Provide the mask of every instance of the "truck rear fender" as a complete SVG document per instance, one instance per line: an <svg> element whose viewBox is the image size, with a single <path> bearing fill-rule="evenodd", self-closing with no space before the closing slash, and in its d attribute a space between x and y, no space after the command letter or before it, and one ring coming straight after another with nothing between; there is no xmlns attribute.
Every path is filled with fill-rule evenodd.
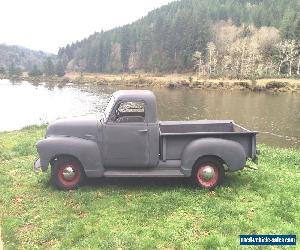
<svg viewBox="0 0 300 250"><path fill-rule="evenodd" d="M215 138L201 138L203 139L198 139L191 142L185 147L182 156L182 171L186 176L190 176L193 168L197 160L202 157L207 156L215 156L223 160L228 167L228 171L236 171L241 169L245 166L246 160L246 154L241 144L237 142L230 140Z"/></svg>
<svg viewBox="0 0 300 250"><path fill-rule="evenodd" d="M79 160L83 167L85 172L88 177L99 177L103 176L104 169L102 163L101 154L98 146L95 141L78 138L74 137L53 136L39 141L36 146L40 157L41 166L43 171L47 171L49 163L54 159L62 155L67 155L72 156Z"/></svg>

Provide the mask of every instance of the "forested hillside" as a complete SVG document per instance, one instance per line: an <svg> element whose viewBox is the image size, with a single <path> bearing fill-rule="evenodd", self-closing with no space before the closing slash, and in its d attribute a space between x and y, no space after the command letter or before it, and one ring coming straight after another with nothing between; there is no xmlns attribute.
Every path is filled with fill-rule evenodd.
<svg viewBox="0 0 300 250"><path fill-rule="evenodd" d="M93 72L134 72L138 71L157 72L181 72L195 70L204 75L226 75L236 77L260 76L278 74L299 74L300 60L300 51L299 47L300 35L300 0L182 0L174 2L152 11L145 17L133 23L104 32L96 33L85 39L60 49L58 55L64 66L71 70Z"/></svg>
<svg viewBox="0 0 300 250"><path fill-rule="evenodd" d="M18 71L31 71L35 66L41 68L42 68L43 63L46 59L47 57L51 57L55 56L45 53L41 51L34 51L23 47L17 46L13 46L2 44L0 44L0 73L2 73L2 71L8 71L14 69Z"/></svg>
<svg viewBox="0 0 300 250"><path fill-rule="evenodd" d="M28 49L23 47L17 46L11 46L3 44L0 44L0 78L7 77L13 77L22 75L22 72L27 72L29 76L39 76L43 75L50 76L56 75L58 76L62 76L65 74L64 67L61 61L57 60L57 56L53 54L46 53L41 51L36 51Z"/></svg>

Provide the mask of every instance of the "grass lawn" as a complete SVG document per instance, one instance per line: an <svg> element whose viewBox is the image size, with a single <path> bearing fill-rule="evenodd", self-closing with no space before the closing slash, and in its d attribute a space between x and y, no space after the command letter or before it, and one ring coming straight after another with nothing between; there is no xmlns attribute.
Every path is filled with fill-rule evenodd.
<svg viewBox="0 0 300 250"><path fill-rule="evenodd" d="M36 175L32 172L32 164L37 156L34 145L36 141L44 135L45 127L32 127L14 132L0 133L0 220L4 245L8 249L45 249L52 248L67 249L71 248L102 249L239 249L239 234L297 234L298 242L300 235L300 150L275 149L260 144L261 155L257 171L249 169L227 175L224 185L212 192L192 188L187 180L179 179L126 179L94 180L77 190L67 192L55 190L49 181L49 173Z"/></svg>

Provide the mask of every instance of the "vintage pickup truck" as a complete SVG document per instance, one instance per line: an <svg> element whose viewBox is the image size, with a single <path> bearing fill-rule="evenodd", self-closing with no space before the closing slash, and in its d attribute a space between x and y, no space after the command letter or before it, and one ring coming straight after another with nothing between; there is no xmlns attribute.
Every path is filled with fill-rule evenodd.
<svg viewBox="0 0 300 250"><path fill-rule="evenodd" d="M39 158L34 164L34 171L47 171L49 163L51 167L51 178L54 185L61 189L73 189L79 186L86 177L189 177L195 186L207 189L213 189L222 181L225 171L236 171L244 168L247 159L257 160L256 139L256 133L245 129L230 120L171 121L158 121L155 95L151 91L143 90L121 90L113 94L104 112L98 115L61 119L49 125L45 138L37 143Z"/></svg>

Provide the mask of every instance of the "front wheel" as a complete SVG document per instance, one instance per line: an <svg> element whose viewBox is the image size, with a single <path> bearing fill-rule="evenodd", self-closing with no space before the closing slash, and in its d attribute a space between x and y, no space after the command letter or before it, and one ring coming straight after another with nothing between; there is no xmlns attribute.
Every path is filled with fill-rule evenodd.
<svg viewBox="0 0 300 250"><path fill-rule="evenodd" d="M67 190L75 189L76 188L81 184L82 184L85 178L85 174L79 161L71 157L64 156L66 157L63 157L59 158L53 162L51 169L51 180L54 185L60 189Z"/></svg>
<svg viewBox="0 0 300 250"><path fill-rule="evenodd" d="M194 186L204 188L202 189L207 189L211 190L221 183L224 177L224 169L221 161L213 157L205 157L203 158L198 160L195 165L193 169L192 175L192 179Z"/></svg>

